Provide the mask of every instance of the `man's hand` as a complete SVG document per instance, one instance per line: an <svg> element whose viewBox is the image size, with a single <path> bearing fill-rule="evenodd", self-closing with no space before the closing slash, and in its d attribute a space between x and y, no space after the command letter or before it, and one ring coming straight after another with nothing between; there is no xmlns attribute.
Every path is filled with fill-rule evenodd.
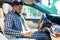
<svg viewBox="0 0 60 40"><path fill-rule="evenodd" d="M32 32L30 31L31 32L22 33L21 36L27 36L31 37L32 36Z"/></svg>

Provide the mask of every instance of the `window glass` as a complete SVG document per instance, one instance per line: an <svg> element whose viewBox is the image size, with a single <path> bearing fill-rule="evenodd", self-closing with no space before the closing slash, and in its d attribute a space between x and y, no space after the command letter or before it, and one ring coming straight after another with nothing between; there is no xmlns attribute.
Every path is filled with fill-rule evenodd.
<svg viewBox="0 0 60 40"><path fill-rule="evenodd" d="M36 4L41 6L42 7L46 10L47 10L53 14L60 14L60 8L59 3L60 5L60 0L38 0L38 3L37 0L35 0L35 2Z"/></svg>
<svg viewBox="0 0 60 40"><path fill-rule="evenodd" d="M26 13L28 18L29 18L32 17L30 18L35 17L39 17L42 13L42 12L32 7L24 5L22 9L22 13Z"/></svg>

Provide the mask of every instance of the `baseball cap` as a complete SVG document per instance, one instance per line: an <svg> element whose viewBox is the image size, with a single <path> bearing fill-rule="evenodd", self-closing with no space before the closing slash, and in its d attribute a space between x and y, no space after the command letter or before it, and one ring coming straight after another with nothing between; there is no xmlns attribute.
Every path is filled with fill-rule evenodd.
<svg viewBox="0 0 60 40"><path fill-rule="evenodd" d="M23 2L21 1L19 2L15 0L15 1L12 2L12 6L16 5L20 5L18 4L23 5Z"/></svg>

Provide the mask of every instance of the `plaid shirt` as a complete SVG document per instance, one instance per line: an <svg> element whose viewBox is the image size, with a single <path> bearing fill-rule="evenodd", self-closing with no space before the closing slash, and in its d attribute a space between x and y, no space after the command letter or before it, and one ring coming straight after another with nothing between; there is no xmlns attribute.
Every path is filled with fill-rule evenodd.
<svg viewBox="0 0 60 40"><path fill-rule="evenodd" d="M21 33L22 29L21 20L20 21L21 18L16 14L12 11L10 12L5 16L4 21L5 26L4 30L5 34L17 37L19 37Z"/></svg>

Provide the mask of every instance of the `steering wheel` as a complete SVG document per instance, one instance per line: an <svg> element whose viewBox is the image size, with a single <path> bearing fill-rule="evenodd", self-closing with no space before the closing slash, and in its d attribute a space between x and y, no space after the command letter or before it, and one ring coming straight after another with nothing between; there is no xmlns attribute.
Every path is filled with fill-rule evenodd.
<svg viewBox="0 0 60 40"><path fill-rule="evenodd" d="M38 30L39 32L42 27L44 23L43 16L44 18L44 14L42 14L40 18L39 25L39 26Z"/></svg>

